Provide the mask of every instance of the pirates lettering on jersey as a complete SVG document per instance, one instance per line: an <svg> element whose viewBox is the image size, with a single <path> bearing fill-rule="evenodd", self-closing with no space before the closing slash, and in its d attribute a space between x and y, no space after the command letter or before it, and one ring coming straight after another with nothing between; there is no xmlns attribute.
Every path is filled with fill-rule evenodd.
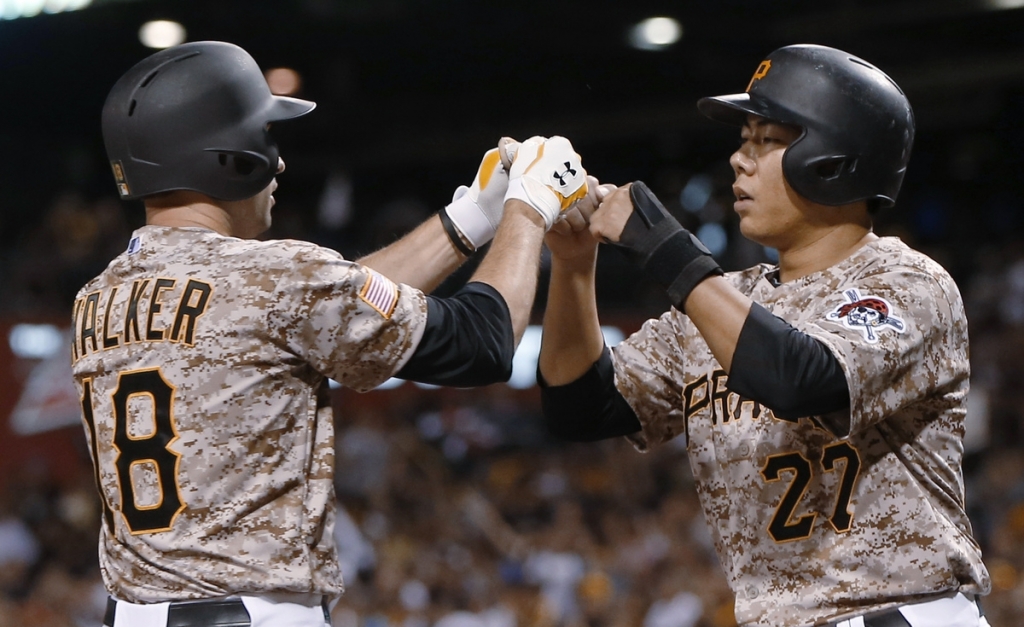
<svg viewBox="0 0 1024 627"><path fill-rule="evenodd" d="M836 308L825 317L829 320L841 322L846 328L860 330L869 343L875 343L878 339L875 331L888 328L902 334L906 328L903 320L893 315L893 308L889 302L884 299L874 296L862 297L858 289L854 288L843 292L848 302Z"/></svg>
<svg viewBox="0 0 1024 627"><path fill-rule="evenodd" d="M711 405L711 417L712 423L717 425L720 416L724 424L743 417L755 418L760 416L763 408L759 403L743 397L729 390L726 385L728 376L725 370L716 369L709 374L705 374L686 385L683 391L684 413L687 420L695 414Z"/></svg>
<svg viewBox="0 0 1024 627"><path fill-rule="evenodd" d="M176 278L136 279L130 286L119 285L87 294L76 301L73 308L73 322L72 361L101 350L107 350L135 342L145 341L149 342L162 341L180 342L190 346L194 345L196 324L207 309L213 289L211 284L201 280L189 279L176 297L175 289L179 282ZM160 327L158 320L161 315L166 315L172 311L170 326Z"/></svg>
<svg viewBox="0 0 1024 627"><path fill-rule="evenodd" d="M763 417L790 422L798 421L779 418L768 408L753 400L743 397L727 388L728 373L722 369L715 369L710 374L705 374L687 384L683 390L683 396L685 423L685 438L689 439L689 420L696 414L710 407L710 417L712 425L717 425L720 417L723 424L745 418L754 419ZM810 421L814 428L827 431L817 417L809 416L805 418Z"/></svg>

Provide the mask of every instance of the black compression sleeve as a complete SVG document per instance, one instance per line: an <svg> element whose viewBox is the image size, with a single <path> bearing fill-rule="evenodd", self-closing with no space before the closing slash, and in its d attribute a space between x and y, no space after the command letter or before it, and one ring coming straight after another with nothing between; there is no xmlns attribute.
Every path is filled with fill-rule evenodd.
<svg viewBox="0 0 1024 627"><path fill-rule="evenodd" d="M746 319L737 342L728 379L728 387L734 392L769 407L778 419L795 420L801 417L827 414L847 409L850 402L845 374L838 360L826 346L811 336L797 330L759 305L754 303ZM844 425L831 420L828 426L840 436L846 436L850 427L848 413Z"/></svg>
<svg viewBox="0 0 1024 627"><path fill-rule="evenodd" d="M432 384L465 387L479 386L506 381L511 377L513 356L515 350L512 322L507 304L499 292L485 283L473 282L467 284L449 298L427 297L427 319L423 337L409 361L395 376L399 378Z"/></svg>
<svg viewBox="0 0 1024 627"><path fill-rule="evenodd" d="M547 386L538 370L538 381L541 387L541 401L547 427L552 435L570 441L593 441L631 434L640 430L641 426L636 415L617 389L614 382L614 371L609 349L605 347L600 358L577 380L563 386Z"/></svg>

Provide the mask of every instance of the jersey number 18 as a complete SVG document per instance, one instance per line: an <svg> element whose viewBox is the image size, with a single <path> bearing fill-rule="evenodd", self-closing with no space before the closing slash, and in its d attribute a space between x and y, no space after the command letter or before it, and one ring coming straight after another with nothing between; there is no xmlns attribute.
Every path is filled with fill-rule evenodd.
<svg viewBox="0 0 1024 627"><path fill-rule="evenodd" d="M177 474L180 455L168 447L177 437L173 416L174 387L165 380L159 368L119 373L117 387L111 396L114 428L113 440L102 444L112 447L117 453L115 460L119 496L118 503L110 503L103 488L99 463L101 449L94 415L92 380L83 381L82 412L91 438L95 477L109 530L114 533L113 514L118 506L128 528L132 535L169 531L175 517L184 509ZM143 406L149 405L152 428L146 435L137 435L129 432L129 401L135 397L143 397ZM141 502L138 497L134 475L141 475L145 469L155 474L159 496L154 502Z"/></svg>

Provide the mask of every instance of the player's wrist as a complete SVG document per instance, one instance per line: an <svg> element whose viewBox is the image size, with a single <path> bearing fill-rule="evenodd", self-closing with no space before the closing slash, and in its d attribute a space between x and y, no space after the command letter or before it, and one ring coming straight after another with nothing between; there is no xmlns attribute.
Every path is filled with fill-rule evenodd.
<svg viewBox="0 0 1024 627"><path fill-rule="evenodd" d="M516 200L533 209L542 219L546 230L552 226L562 210L555 194L540 184L531 184L524 176L510 180L504 199L507 207L508 200Z"/></svg>
<svg viewBox="0 0 1024 627"><path fill-rule="evenodd" d="M438 216L442 227L450 242L455 249L465 257L471 256L475 253L476 249L462 233L452 219L448 211L448 207L445 207L438 211Z"/></svg>
<svg viewBox="0 0 1024 627"><path fill-rule="evenodd" d="M504 209L504 215L503 220L516 219L526 219L532 224L546 231L549 227L546 219L543 214L532 205L525 201L517 198L506 198Z"/></svg>
<svg viewBox="0 0 1024 627"><path fill-rule="evenodd" d="M575 251L571 253L557 253L551 248L551 271L552 275L557 273L574 276L583 276L588 277L596 275L597 245L596 241L594 247Z"/></svg>
<svg viewBox="0 0 1024 627"><path fill-rule="evenodd" d="M473 251L478 249L492 240L496 227L476 201L472 198L468 187L462 186L456 192L451 203L445 207L444 211L457 229L461 236Z"/></svg>

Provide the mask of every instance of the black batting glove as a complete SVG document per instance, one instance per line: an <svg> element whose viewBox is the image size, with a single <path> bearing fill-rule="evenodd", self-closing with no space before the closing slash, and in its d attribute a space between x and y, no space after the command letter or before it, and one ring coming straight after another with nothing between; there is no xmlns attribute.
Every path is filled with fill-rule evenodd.
<svg viewBox="0 0 1024 627"><path fill-rule="evenodd" d="M634 210L626 222L618 242L611 243L624 252L629 259L640 267L646 275L665 288L673 305L681 311L688 296L695 286L710 275L722 275L723 271L700 240L682 226L665 208L646 184L641 181L634 181L631 186L629 192Z"/></svg>

